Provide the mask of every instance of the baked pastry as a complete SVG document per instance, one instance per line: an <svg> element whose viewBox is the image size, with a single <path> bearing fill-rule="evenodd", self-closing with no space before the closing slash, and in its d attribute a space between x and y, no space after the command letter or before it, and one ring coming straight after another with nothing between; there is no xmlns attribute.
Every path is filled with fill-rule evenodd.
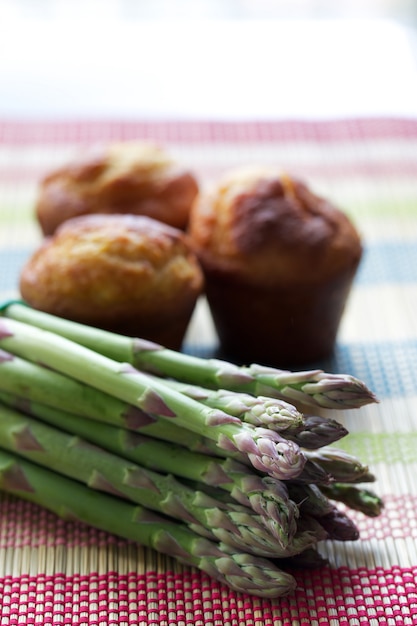
<svg viewBox="0 0 417 626"><path fill-rule="evenodd" d="M342 314L362 253L361 237L348 217L327 200L316 195L302 182L288 175L258 168L243 168L229 173L220 183L208 191L201 192L191 211L189 233L205 275L207 297L224 356L243 362L256 362L281 367L293 367L313 362L330 354L333 348Z"/></svg>
<svg viewBox="0 0 417 626"><path fill-rule="evenodd" d="M61 225L53 236L45 239L23 267L20 277L20 291L23 299L34 308L62 317L122 334L142 337L175 349L179 349L199 295L203 288L203 275L199 264L188 243L187 234L148 217L127 215L96 215L74 218Z"/></svg>
<svg viewBox="0 0 417 626"><path fill-rule="evenodd" d="M105 147L92 149L70 163L66 164L50 173L41 181L36 206L36 215L44 235L51 235L61 223L71 218L86 214L107 213L127 213L148 216L180 229L185 229L188 221L189 211L198 191L198 182L192 173L176 163L163 149L150 143L132 142L110 144Z"/></svg>

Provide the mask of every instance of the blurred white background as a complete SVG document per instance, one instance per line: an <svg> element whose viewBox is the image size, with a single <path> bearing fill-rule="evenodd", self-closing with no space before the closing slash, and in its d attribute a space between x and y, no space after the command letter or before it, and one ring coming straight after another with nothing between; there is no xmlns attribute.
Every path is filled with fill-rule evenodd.
<svg viewBox="0 0 417 626"><path fill-rule="evenodd" d="M413 0L143 0L0 0L0 117L10 119L126 118L231 119L324 118L357 115L417 116L417 2Z"/></svg>
<svg viewBox="0 0 417 626"><path fill-rule="evenodd" d="M105 17L116 20L171 19L275 19L370 18L380 18L391 19L407 25L417 24L417 5L415 0L0 0L0 15L1 19L12 18L25 20L30 18L45 19L79 19L90 15L98 19Z"/></svg>

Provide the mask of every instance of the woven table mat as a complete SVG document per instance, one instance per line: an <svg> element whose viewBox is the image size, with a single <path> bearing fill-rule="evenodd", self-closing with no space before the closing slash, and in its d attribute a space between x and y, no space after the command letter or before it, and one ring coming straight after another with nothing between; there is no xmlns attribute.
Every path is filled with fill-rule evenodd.
<svg viewBox="0 0 417 626"><path fill-rule="evenodd" d="M346 543L326 542L319 548L330 564L316 571L296 571L297 592L280 600L265 600L233 592L198 571L190 570L153 551L77 523L63 521L43 509L11 497L0 497L0 600L1 624L151 625L242 626L350 624L417 625L417 120L393 119L354 119L322 122L226 123L123 122L39 123L0 122L0 299L18 296L18 278L22 265L42 240L32 211L39 179L45 172L78 153L84 145L115 140L152 139L166 146L178 158L192 166L204 185L231 167L251 163L273 165L304 178L315 191L329 197L352 217L364 237L365 253L341 327L334 356L319 365L328 371L350 373L362 379L378 396L380 403L336 416L351 433L339 445L368 464L378 480L371 486L386 502L382 515L374 520L349 511L360 531L360 540ZM215 352L216 338L204 299L200 301L190 326L184 349L207 357Z"/></svg>

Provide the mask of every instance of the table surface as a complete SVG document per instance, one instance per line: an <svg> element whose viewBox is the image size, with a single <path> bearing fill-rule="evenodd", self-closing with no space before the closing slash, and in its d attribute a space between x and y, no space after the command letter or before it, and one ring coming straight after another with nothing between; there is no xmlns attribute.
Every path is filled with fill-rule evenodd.
<svg viewBox="0 0 417 626"><path fill-rule="evenodd" d="M42 240L32 212L39 180L43 174L94 142L133 139L157 139L182 161L192 164L203 186L229 168L250 162L279 166L298 174L348 212L363 235L366 251L342 323L334 356L321 364L324 369L358 375L378 396L380 403L336 416L350 431L340 447L362 458L378 478L372 487L386 503L381 517L373 519L348 510L361 532L358 542L325 542L319 547L330 564L319 571L297 571L297 592L286 598L272 601L234 593L199 572L182 567L152 551L73 522L65 522L30 504L5 496L0 502L0 612L2 624L95 624L232 626L345 625L408 625L417 624L417 443L417 90L414 31L387 20L263 21L115 21L106 13L97 25L96 14L86 15L82 24L68 18L15 19L10 12L0 26L0 300L18 295L18 277L22 266ZM185 349L210 354L216 346L216 337L205 302L200 302L188 331Z"/></svg>

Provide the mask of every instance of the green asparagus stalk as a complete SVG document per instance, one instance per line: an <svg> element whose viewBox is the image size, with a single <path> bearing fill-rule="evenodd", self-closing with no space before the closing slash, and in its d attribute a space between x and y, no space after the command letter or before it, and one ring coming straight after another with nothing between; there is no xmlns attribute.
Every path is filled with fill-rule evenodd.
<svg viewBox="0 0 417 626"><path fill-rule="evenodd" d="M368 489L361 488L355 485L338 483L332 483L332 484L320 486L321 491L330 499L341 502L350 508L358 511L370 517L376 517L380 515L384 505L382 499L372 491Z"/></svg>
<svg viewBox="0 0 417 626"><path fill-rule="evenodd" d="M330 513L334 507L328 498L316 484L311 484L288 481L286 484L290 497L297 505L301 514L305 513L314 517L318 517Z"/></svg>
<svg viewBox="0 0 417 626"><path fill-rule="evenodd" d="M256 396L263 396L281 398L290 402L308 406L341 409L357 408L376 401L374 394L368 389L365 383L350 375L326 373L319 369L301 372L292 372L254 364L247 366L237 366L229 362L217 359L204 359L167 349L157 344L136 338L131 338L86 326L34 310L22 303L5 303L1 312L4 316L52 331L98 352L114 360L131 364L136 368L205 387L246 392Z"/></svg>
<svg viewBox="0 0 417 626"><path fill-rule="evenodd" d="M304 415L304 428L298 434L287 436L301 447L305 449L314 449L329 445L338 441L343 437L347 436L348 432L346 428L336 420L327 417L315 415Z"/></svg>
<svg viewBox="0 0 417 626"><path fill-rule="evenodd" d="M376 479L367 466L362 464L357 458L341 449L336 448L332 446L328 446L315 450L310 450L305 453L310 462L317 465L328 473L332 478L331 482L350 483L372 482Z"/></svg>
<svg viewBox="0 0 417 626"><path fill-rule="evenodd" d="M334 507L333 510L325 515L315 518L328 534L328 539L336 541L356 541L359 537L359 531L354 521L344 512Z"/></svg>
<svg viewBox="0 0 417 626"><path fill-rule="evenodd" d="M340 541L353 541L359 539L359 532L357 526L348 516L345 512L338 510L334 504L325 496L317 485L313 484L300 484L288 482L288 488L289 492L294 500L299 506L301 517L313 517L325 530L328 534L329 539Z"/></svg>
<svg viewBox="0 0 417 626"><path fill-rule="evenodd" d="M316 546L318 542L329 539L329 533L325 528L325 524L321 524L319 519L307 513L304 517L300 516L297 521L297 530L292 539L289 551L291 554L290 558L300 554L306 550ZM199 483L196 481L186 480L186 485L195 490L202 490L208 495L220 500L225 503L231 503L230 495L223 491L219 496L218 490L214 487ZM288 558L283 554L277 558ZM332 506L331 511L336 507Z"/></svg>
<svg viewBox="0 0 417 626"><path fill-rule="evenodd" d="M98 491L93 490L79 483L0 449L0 490L41 506L68 520L76 520L151 548L188 566L198 568L235 591L267 598L277 598L291 593L296 585L294 578L266 559L243 553L231 553L229 547L212 542L192 532L183 524L171 521L142 507Z"/></svg>
<svg viewBox="0 0 417 626"><path fill-rule="evenodd" d="M300 509L311 517L320 518L319 523L327 533L327 537L338 540L355 540L358 536L357 529L345 514L336 511L334 507L315 485L302 485L289 482L288 486L294 499L300 502ZM46 448L44 445L40 461L36 453L28 458L51 465L56 471L62 471L72 477L80 478L88 481L88 475L97 472L97 468L104 462L104 469L100 473L105 479L104 487L110 484L112 489L117 489L124 495L137 501L138 493L134 493L133 499L131 492L121 487L114 476L115 462L104 455L90 455L88 462L89 469L86 476L86 472L80 470L80 463L85 463L86 459L78 458L73 454L77 446L71 444L71 438L55 433L53 440L55 444L54 450L64 450L70 446L71 455L68 468L62 470L62 454L46 456L44 452ZM256 540L262 544L256 546L256 553L266 556L284 557L301 551L325 537L317 535L317 526L314 532L302 532L295 535L289 532L288 526L273 524L271 519L267 525L275 539L279 541L279 546L265 538L248 515L239 515L235 508L233 522L239 521L244 524L243 531L249 526L253 532L257 530ZM163 449L158 442L140 437L139 442L140 458L143 458L143 449L150 448L150 458L161 458L174 460L165 468L177 474L178 465L182 469L187 464L191 467L198 466L198 455L187 455L185 450L177 454L167 446ZM23 430L26 435L30 432L31 448L36 440L40 447L48 434L48 430L37 427L36 423L13 419L2 413L0 405L0 415L2 419L0 426L0 435L3 435L3 444L10 448L13 442L3 433L4 429L9 430L11 425L20 426L19 432ZM100 443L100 437L95 436L96 431L100 432L103 426L102 440L107 448L113 441L113 450L117 453L119 439L116 435L117 429L101 424L97 424L78 418L78 426L75 430L77 434L83 436L87 439ZM63 429L74 433L74 420L77 424L77 418L47 408L40 412ZM210 494L210 498L207 502L200 494L201 487L193 483L193 487L198 496L198 504L206 508L219 507L219 496L216 497L217 503L212 500L215 495L214 490ZM232 544L236 547L242 547L242 529L238 528L234 530L236 541L224 535L224 528L221 528L221 538L226 543ZM200 519L197 513L188 506L188 513L196 517L207 529L207 522L213 523L213 517L207 518L207 513ZM252 533L246 533L248 544L244 546L247 552L255 552L254 539ZM140 503L154 509L156 504L145 499L141 496ZM113 467L110 476L105 476L105 471L111 462ZM160 509L159 501L157 510L173 515L171 511L164 508ZM216 509L217 524L221 527L221 518L219 513ZM74 465L77 461L79 473L74 475ZM223 525L230 528L231 524L230 520L224 520ZM123 471L127 468L119 463L120 470ZM11 448L16 451L23 454L20 448ZM168 483L167 488L172 490L172 484ZM80 447L80 454L83 454L84 448ZM255 520L258 524L264 520ZM148 474L148 485L151 479ZM112 485L109 478L113 477ZM130 442L129 449L133 450ZM181 487L180 492L185 492ZM51 428L48 435L51 436ZM203 462L207 461L202 457ZM224 499L220 498L223 504Z"/></svg>
<svg viewBox="0 0 417 626"><path fill-rule="evenodd" d="M285 545L277 545L279 541L268 532L259 517L250 510L240 505L227 505L200 491L192 491L171 475L163 475L127 461L85 441L8 408L0 405L0 439L2 448L84 483L93 488L105 491L182 521L199 534L225 543L236 549L262 556L277 556L290 553L285 551L291 538L286 538Z"/></svg>
<svg viewBox="0 0 417 626"><path fill-rule="evenodd" d="M286 438L290 434L297 434L304 426L304 416L294 406L283 400L265 397L255 397L247 393L231 391L226 389L209 389L171 379L164 379L165 383L174 389L210 407L222 410L254 426L272 429L279 433L285 433Z"/></svg>
<svg viewBox="0 0 417 626"><path fill-rule="evenodd" d="M283 545L291 541L295 533L298 508L289 497L285 484L272 478L259 476L244 465L232 459L223 459L194 452L180 446L103 423L97 422L28 400L20 396L0 392L0 402L10 407L14 407L43 420L55 427L78 436L119 456L151 470L178 476L184 479L197 481L228 492L235 501L250 508L261 516L264 523L273 536Z"/></svg>
<svg viewBox="0 0 417 626"><path fill-rule="evenodd" d="M180 427L170 421L160 420L132 405L73 379L20 358L10 353L0 350L0 390L19 395L30 401L48 405L58 409L71 407L71 411L91 419L101 421L183 446L190 450L210 455L236 459L243 464L248 463L245 455L232 450L220 449L214 441ZM328 474L316 464L306 461L299 479L304 481L326 483L329 479Z"/></svg>
<svg viewBox="0 0 417 626"><path fill-rule="evenodd" d="M210 441L210 451L206 446L206 439L178 426L174 423L165 420L162 424L152 415L147 414L138 408L115 397L69 377L26 360L0 349L0 390L7 393L14 394L27 401L44 404L58 409L62 408L90 419L134 431L139 431L144 434L181 445L189 449L204 452L221 451Z"/></svg>
<svg viewBox="0 0 417 626"><path fill-rule="evenodd" d="M166 384L186 395L197 400L210 407L220 409L238 418L255 426L267 428L279 433L302 447L312 449L333 443L337 441L348 434L346 428L337 421L324 416L304 415L297 410L294 406L283 400L261 396L255 397L247 393L230 391L225 389L213 390L172 380L165 380Z"/></svg>
<svg viewBox="0 0 417 626"><path fill-rule="evenodd" d="M305 463L305 458L299 447L294 443L267 429L253 427L222 411L208 407L169 388L162 380L158 381L125 363L120 363L53 333L11 319L1 318L0 323L0 343L2 348L29 360L42 362L46 366L97 388L134 405L144 411L168 421L173 421L178 425L214 441L218 447L225 450L244 454L247 460L257 470L283 480L294 478L301 473Z"/></svg>

